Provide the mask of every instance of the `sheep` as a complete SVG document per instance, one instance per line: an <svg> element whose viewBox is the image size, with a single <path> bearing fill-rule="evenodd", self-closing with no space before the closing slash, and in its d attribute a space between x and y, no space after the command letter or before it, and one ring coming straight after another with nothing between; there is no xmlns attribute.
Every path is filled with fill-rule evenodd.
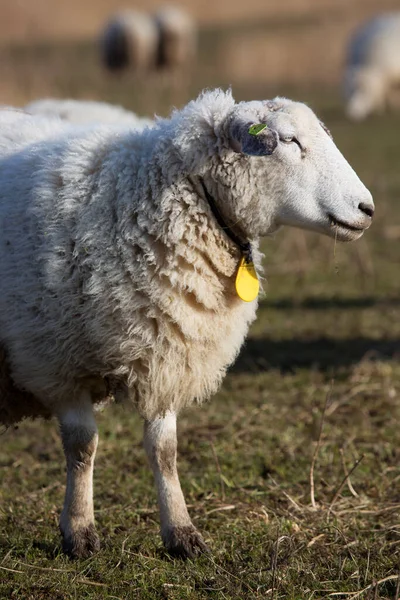
<svg viewBox="0 0 400 600"><path fill-rule="evenodd" d="M158 67L177 68L181 68L191 63L195 56L197 43L197 31L194 20L190 16L190 15L180 8L172 6L165 6L156 13L154 17L159 33Z"/></svg>
<svg viewBox="0 0 400 600"><path fill-rule="evenodd" d="M105 27L100 38L100 48L102 61L109 70L120 70L128 67L133 70L140 71L146 71L156 66L158 46L158 33L156 25L151 16L134 10L125 10L112 17Z"/></svg>
<svg viewBox="0 0 400 600"><path fill-rule="evenodd" d="M344 80L344 92L347 105L346 112L349 118L355 120L361 120L374 112L382 112L389 98L390 91L400 82L400 12L377 16L363 25L354 35L349 44Z"/></svg>
<svg viewBox="0 0 400 600"><path fill-rule="evenodd" d="M77 124L94 123L122 123L133 126L137 129L142 129L153 125L153 120L142 117L117 105L113 105L103 102L81 100L63 99L40 99L25 105L24 110L31 114L40 114L45 116L56 117L69 122Z"/></svg>
<svg viewBox="0 0 400 600"><path fill-rule="evenodd" d="M328 131L308 106L284 98L235 103L230 91L208 90L166 119L159 119L154 127L138 132L119 125L77 126L42 117L20 114L0 118L0 282L0 345L6 365L6 383L20 391L20 395L6 394L8 423L34 411L18 406L34 397L39 411L54 415L58 420L67 463L67 487L60 523L64 551L75 557L86 557L100 548L94 522L92 490L93 466L98 440L94 409L97 404L111 398L135 406L144 420L144 443L157 488L163 544L172 555L194 557L208 548L190 519L178 478L176 419L181 408L208 398L217 390L230 364L235 360L257 311L257 273L261 272L260 238L285 225L316 231L341 241L357 240L370 225L374 210L373 198L337 148Z"/></svg>

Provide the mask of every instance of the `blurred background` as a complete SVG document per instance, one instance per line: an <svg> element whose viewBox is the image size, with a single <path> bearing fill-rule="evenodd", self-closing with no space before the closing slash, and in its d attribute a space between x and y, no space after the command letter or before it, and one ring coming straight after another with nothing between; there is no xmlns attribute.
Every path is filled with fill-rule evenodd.
<svg viewBox="0 0 400 600"><path fill-rule="evenodd" d="M192 63L183 81L172 81L158 72L134 74L134 69L111 76L100 61L99 43L102 31L115 14L125 10L156 12L162 5L159 0L139 0L132 2L115 0L0 0L0 102L21 105L38 97L51 96L99 99L120 103L141 113L167 113L172 105L182 104L205 86L232 85L238 97L267 97L299 88L304 90L317 87L337 91L341 80L348 38L359 24L377 13L398 8L400 2L393 0L249 0L243 2L236 0L185 0L178 5L189 14L198 28L197 58Z"/></svg>

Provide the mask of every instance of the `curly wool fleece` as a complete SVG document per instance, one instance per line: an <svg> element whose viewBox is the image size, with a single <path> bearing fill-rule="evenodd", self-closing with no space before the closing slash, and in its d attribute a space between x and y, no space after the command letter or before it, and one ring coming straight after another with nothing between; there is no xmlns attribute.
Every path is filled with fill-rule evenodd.
<svg viewBox="0 0 400 600"><path fill-rule="evenodd" d="M218 90L206 94L141 134L115 127L75 128L50 120L44 129L31 117L18 114L18 135L14 145L6 131L0 144L1 216L2 221L0 278L3 286L0 301L0 342L6 350L15 385L35 395L51 412L57 412L57 406L87 388L96 402L102 400L111 390L118 395L127 394L146 418L212 395L238 352L256 312L257 302L245 303L235 294L234 281L240 254L216 222L194 176L199 174L225 204L224 212L233 222L241 221L249 232L256 227L250 210L246 223L240 212L252 203L247 157L229 152L226 133L222 130L235 105L232 95ZM254 249L255 262L259 265L259 253Z"/></svg>

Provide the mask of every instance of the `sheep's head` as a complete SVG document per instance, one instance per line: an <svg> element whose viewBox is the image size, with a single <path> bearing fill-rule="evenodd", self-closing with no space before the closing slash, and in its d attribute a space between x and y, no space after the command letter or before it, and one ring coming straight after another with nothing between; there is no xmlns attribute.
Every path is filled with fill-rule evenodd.
<svg viewBox="0 0 400 600"><path fill-rule="evenodd" d="M174 146L179 155L179 162L189 176L201 176L227 222L235 226L239 233L250 239L270 233L281 225L289 225L323 233L343 241L356 240L370 226L374 210L374 206L371 195L337 148L328 130L306 105L282 98L273 100L235 103L230 93L216 90L204 94L173 115ZM255 136L250 129L253 124L265 124L266 128ZM171 170L171 160L167 166Z"/></svg>
<svg viewBox="0 0 400 600"><path fill-rule="evenodd" d="M235 106L220 129L220 134L225 140L227 151L219 153L220 159L214 171L217 183L216 194L225 196L223 210L229 207L229 219L239 223L249 236L264 235L282 225L288 225L316 231L344 241L356 240L370 226L374 210L373 198L338 149L326 127L306 105L278 97L273 101L240 103ZM249 127L255 123L264 123L267 127L259 134L262 138L259 144L264 151L257 153L257 136L249 136ZM231 194L222 192L230 187Z"/></svg>

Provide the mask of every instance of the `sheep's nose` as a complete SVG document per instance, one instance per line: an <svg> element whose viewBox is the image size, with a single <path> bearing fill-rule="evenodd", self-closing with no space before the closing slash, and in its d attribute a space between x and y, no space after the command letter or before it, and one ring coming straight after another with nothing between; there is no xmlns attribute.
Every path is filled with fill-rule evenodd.
<svg viewBox="0 0 400 600"><path fill-rule="evenodd" d="M374 214L374 206L371 204L365 202L361 202L358 206L359 209L366 215L372 219L372 218Z"/></svg>

